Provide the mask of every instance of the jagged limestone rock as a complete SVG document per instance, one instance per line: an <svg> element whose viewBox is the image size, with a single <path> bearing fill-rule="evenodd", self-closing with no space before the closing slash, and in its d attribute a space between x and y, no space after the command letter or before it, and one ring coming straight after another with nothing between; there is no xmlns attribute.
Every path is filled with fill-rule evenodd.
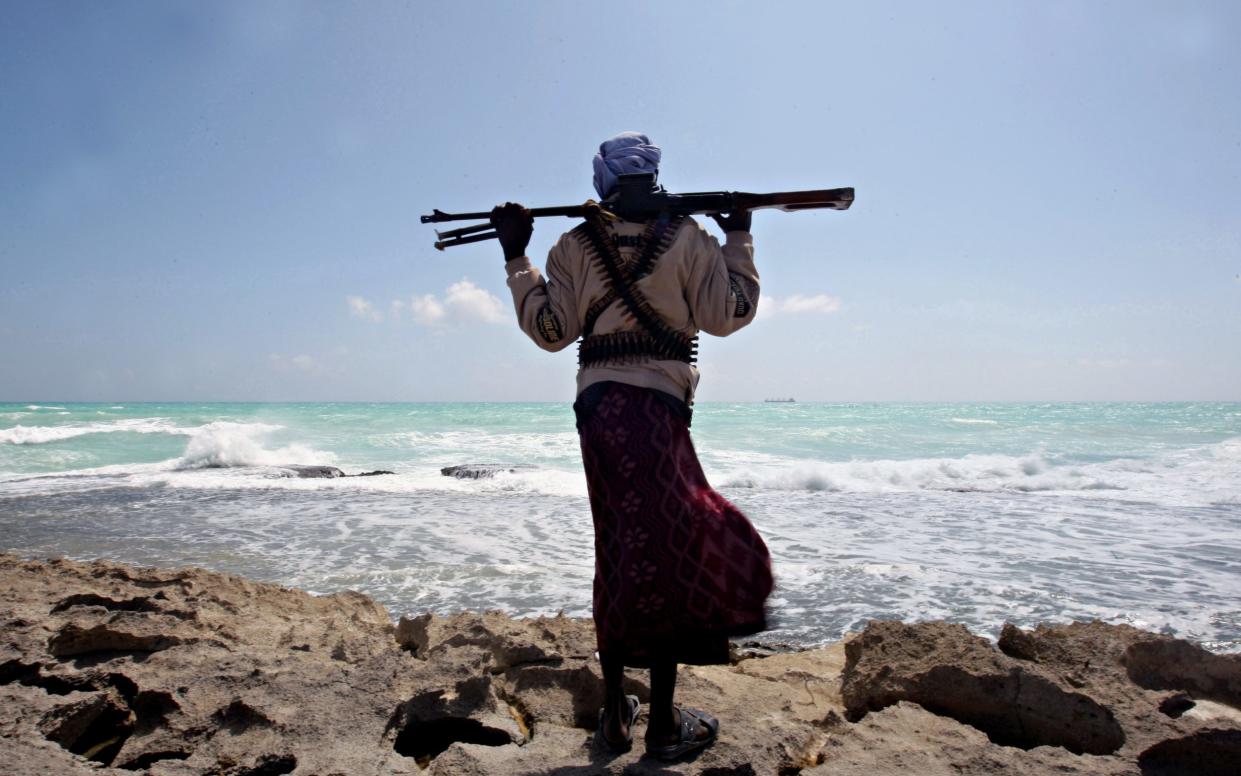
<svg viewBox="0 0 1241 776"><path fill-rule="evenodd" d="M1015 774L1230 773L1241 737L1241 712L1235 708L1236 657L1215 655L1175 639L1099 622L1005 631L998 647L946 623L874 623L845 644L738 659L733 665L683 668L677 701L716 713L723 725L718 743L694 757L671 765L643 758L641 741L650 694L645 671L629 672L626 689L644 703L633 751L619 755L599 749L591 740L603 693L591 621L560 616L516 620L498 612L403 617L395 627L385 609L358 592L321 596L198 569L142 569L109 562L28 561L0 554L0 763L4 774L151 774L155 776L286 774L521 774L546 773L754 775Z"/></svg>

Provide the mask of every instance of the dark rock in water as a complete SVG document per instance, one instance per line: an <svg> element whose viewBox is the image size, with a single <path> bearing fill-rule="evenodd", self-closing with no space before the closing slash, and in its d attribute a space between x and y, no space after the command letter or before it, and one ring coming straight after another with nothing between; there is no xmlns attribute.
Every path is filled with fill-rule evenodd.
<svg viewBox="0 0 1241 776"><path fill-rule="evenodd" d="M441 475L464 479L475 479L492 478L498 473L512 473L537 469L537 466L530 464L466 464L441 468Z"/></svg>
<svg viewBox="0 0 1241 776"><path fill-rule="evenodd" d="M364 477L395 474L387 470L377 470L355 474L347 474L337 467L322 465L286 465L279 468L288 472L293 476L300 478L331 478L354 477Z"/></svg>
<svg viewBox="0 0 1241 776"><path fill-rule="evenodd" d="M279 467L293 472L296 477L301 478L337 478L347 476L343 471L338 468L332 466L312 465L288 465L288 466Z"/></svg>

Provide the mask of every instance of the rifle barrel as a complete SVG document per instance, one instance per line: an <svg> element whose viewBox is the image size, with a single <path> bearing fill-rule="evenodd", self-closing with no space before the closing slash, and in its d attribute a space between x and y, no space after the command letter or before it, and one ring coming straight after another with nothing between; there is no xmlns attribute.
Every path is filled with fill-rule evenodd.
<svg viewBox="0 0 1241 776"><path fill-rule="evenodd" d="M421 223L437 223L458 220L489 220L491 216L491 211L485 211L465 213L446 213L437 209L430 215L421 215ZM572 206L560 206L537 208L530 209L532 217L549 217L554 216L579 217L584 213L581 204Z"/></svg>
<svg viewBox="0 0 1241 776"><path fill-rule="evenodd" d="M627 203L635 207L627 211L623 195L620 203L609 202L604 205L625 218L652 218L662 209L688 214L727 212L731 210L750 210L772 208L788 211L819 209L848 210L854 201L854 188L844 188L759 194L740 192L710 192L669 195L656 207L648 206L642 201ZM490 222L491 210L465 213L448 213L435 209L431 215L421 215L421 223L437 223L461 220L476 220L482 223L436 232L438 239L433 245L441 251L447 248L497 238ZM572 205L529 209L532 217L585 217L586 205Z"/></svg>

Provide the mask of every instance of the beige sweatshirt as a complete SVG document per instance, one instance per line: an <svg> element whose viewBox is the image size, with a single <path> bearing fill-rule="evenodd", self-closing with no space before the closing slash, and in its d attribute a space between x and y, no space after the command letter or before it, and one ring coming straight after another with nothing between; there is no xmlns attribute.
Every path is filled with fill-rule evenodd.
<svg viewBox="0 0 1241 776"><path fill-rule="evenodd" d="M686 218L666 252L656 262L650 274L635 283L657 313L672 328L692 337L699 330L722 337L752 322L759 296L759 278L754 264L752 238L748 232L729 232L723 246L692 218ZM608 287L604 273L595 267L575 236L566 232L549 252L545 279L526 256L515 258L505 264L519 325L538 346L549 351L560 351L581 336L586 314L593 302L605 295ZM605 365L578 369L577 393L599 381L616 381L663 391L691 403L700 374L694 366L676 360L652 360L636 364ZM598 317L593 334L600 334L639 329L618 298ZM646 229L643 223L615 221L608 227L614 236L641 236ZM628 264L637 260L642 248L620 241L620 256Z"/></svg>

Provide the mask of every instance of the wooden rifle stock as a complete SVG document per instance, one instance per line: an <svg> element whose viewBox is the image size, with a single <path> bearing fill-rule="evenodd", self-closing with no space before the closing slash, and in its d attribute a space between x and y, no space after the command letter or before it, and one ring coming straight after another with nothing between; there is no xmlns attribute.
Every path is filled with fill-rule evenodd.
<svg viewBox="0 0 1241 776"><path fill-rule="evenodd" d="M847 210L854 201L854 188L844 188L759 194L742 192L717 192L670 194L656 188L654 174L620 175L617 191L600 205L618 217L633 221L645 221L662 213L692 215L699 214L729 213L740 210L777 209L788 211L819 209ZM448 213L436 209L429 215L421 216L421 223L437 223L460 220L488 220L484 223L436 232L438 239L434 244L438 250L496 238L490 222L490 212ZM589 202L582 205L536 208L530 211L534 218L557 216L581 218L594 203Z"/></svg>

